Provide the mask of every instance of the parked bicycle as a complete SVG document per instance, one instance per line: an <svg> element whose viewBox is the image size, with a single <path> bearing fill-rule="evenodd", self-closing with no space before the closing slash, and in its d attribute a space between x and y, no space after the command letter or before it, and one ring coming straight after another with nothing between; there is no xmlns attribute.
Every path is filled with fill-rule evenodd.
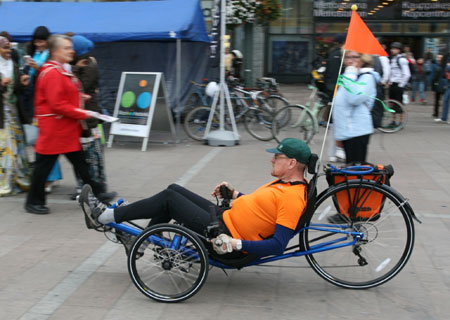
<svg viewBox="0 0 450 320"><path fill-rule="evenodd" d="M273 114L278 110L289 104L286 99L278 95L268 95L263 91L250 91L238 86L231 88L230 97L236 123L242 122L249 133L255 138L263 141L267 141L273 139L271 127ZM184 122L184 127L188 136L197 141L202 141L211 109L210 106L202 106L192 109L186 116ZM212 129L217 129L219 126L219 111L216 109L212 122ZM230 128L230 117L225 115L225 127Z"/></svg>
<svg viewBox="0 0 450 320"><path fill-rule="evenodd" d="M319 91L317 87L310 85L307 87L312 91L306 105L289 105L279 110L274 116L272 128L272 133L277 142L280 142L284 139L290 137L297 137L303 140L307 143L310 143L314 136L319 130L319 126L326 124L327 118L325 120L329 97L324 93Z"/></svg>
<svg viewBox="0 0 450 320"><path fill-rule="evenodd" d="M203 78L202 83L198 83L192 80L189 82L191 83L193 87L193 91L187 99L184 108L184 114L186 114L193 109L197 107L204 106L210 106L212 102L212 98L210 96L206 95L205 90L209 79Z"/></svg>

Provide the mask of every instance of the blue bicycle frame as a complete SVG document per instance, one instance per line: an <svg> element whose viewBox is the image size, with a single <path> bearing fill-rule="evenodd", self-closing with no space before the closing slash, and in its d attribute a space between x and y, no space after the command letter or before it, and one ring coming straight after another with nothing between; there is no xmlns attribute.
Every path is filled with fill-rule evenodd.
<svg viewBox="0 0 450 320"><path fill-rule="evenodd" d="M258 258L245 266L250 266L262 264L293 257L297 257L335 249L354 245L364 237L363 233L352 231L344 231L345 226L341 225L325 224L314 224L307 227L302 228L293 236L295 236L305 230L313 230L329 232L330 234L342 234L343 237L326 242L324 242L314 246L310 246L309 250L304 251L298 250L280 255L262 258ZM148 241L163 247L179 250L185 241L184 237L177 235L169 241L153 234ZM138 237L142 230L122 223L109 223L107 226ZM236 269L235 267L229 266L221 263L209 257L209 263L210 265L224 269ZM185 248L181 251L186 255L196 255L195 251ZM192 231L195 234L203 239L206 238Z"/></svg>

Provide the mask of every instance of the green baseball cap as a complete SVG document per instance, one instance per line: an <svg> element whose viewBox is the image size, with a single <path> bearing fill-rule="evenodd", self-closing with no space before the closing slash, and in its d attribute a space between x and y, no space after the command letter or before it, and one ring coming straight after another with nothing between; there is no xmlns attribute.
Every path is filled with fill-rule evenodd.
<svg viewBox="0 0 450 320"><path fill-rule="evenodd" d="M287 138L283 140L276 148L266 149L267 152L278 154L283 154L290 158L296 159L299 163L308 164L311 155L311 151L308 145L304 141L294 138Z"/></svg>

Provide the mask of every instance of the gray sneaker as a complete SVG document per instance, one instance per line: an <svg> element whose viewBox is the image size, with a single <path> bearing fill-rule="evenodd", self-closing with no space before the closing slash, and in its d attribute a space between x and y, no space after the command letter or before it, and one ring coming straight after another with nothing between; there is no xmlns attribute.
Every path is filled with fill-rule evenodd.
<svg viewBox="0 0 450 320"><path fill-rule="evenodd" d="M97 199L93 194L91 186L86 184L84 185L78 198L79 203L83 211L85 218L86 225L88 229L93 229L98 230L103 228L103 224L98 222L98 218L103 211L108 207Z"/></svg>

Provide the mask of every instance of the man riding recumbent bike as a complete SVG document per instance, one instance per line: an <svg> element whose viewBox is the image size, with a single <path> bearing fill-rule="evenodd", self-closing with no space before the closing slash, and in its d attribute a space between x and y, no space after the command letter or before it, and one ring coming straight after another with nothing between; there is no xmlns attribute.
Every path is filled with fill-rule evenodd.
<svg viewBox="0 0 450 320"><path fill-rule="evenodd" d="M369 288L385 283L399 273L411 255L414 241L413 218L417 220L408 202L397 192L387 185L394 170L367 165L344 168L326 167L324 173L317 172L317 155L311 153L308 146L301 140L289 138L282 141L277 148L266 150L273 153L271 174L279 179L260 187L251 194L243 195L225 182L218 185L212 194L224 199L221 207L177 185L172 185L155 196L122 206L120 200L113 207L102 204L94 197L89 186L84 186L79 201L85 214L87 227L113 235L124 244L128 257L128 270L134 284L146 296L161 302L178 302L191 297L198 292L206 280L210 266L226 269L238 269L293 257L305 256L311 267L324 279L336 285L346 288L360 289ZM317 178L325 174L331 185L317 196L316 187ZM151 218L149 226L143 229L131 220ZM298 244L288 247L288 241L298 234ZM313 175L308 184L304 178L305 169ZM227 204L230 199L234 199L232 208Z"/></svg>

